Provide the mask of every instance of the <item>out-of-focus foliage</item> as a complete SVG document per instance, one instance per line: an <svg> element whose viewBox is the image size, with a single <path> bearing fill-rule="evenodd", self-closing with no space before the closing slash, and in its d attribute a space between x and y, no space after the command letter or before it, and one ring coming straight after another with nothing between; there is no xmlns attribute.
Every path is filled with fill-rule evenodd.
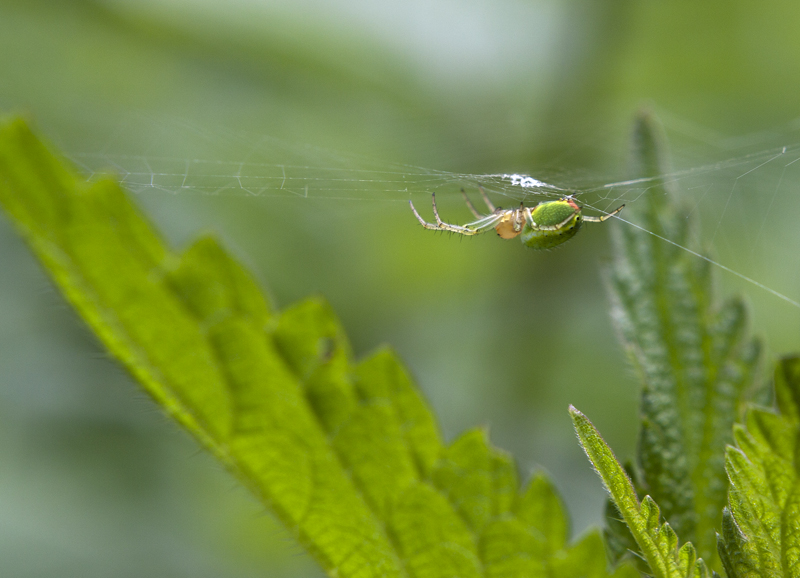
<svg viewBox="0 0 800 578"><path fill-rule="evenodd" d="M182 173L191 160L271 162L262 138L370 156L378 166L407 163L456 172L526 172L566 186L614 181L625 162L631 114L649 99L665 120L679 170L795 142L800 8L795 2L538 2L211 2L206 0L90 1L8 0L0 4L0 109L27 112L66 155L91 171L119 168L120 155L145 156L153 173ZM421 232L400 195L386 201L383 184L335 199L203 195L180 189L180 177L171 189L141 189L137 198L172 243L182 245L200 229L211 229L269 285L278 303L289 303L319 292L331 300L359 355L385 340L398 349L440 417L446 440L477 424L489 424L494 442L519 456L523 472L541 464L552 473L579 530L601 519L603 495L578 448L563 409L570 402L590 413L620 457L634 454L637 387L613 338L598 266L610 253L605 238L618 221L588 230L563 249L540 255L494 238L454 239ZM180 435L152 409L59 300L4 218L0 218L0 463L0 506L8 523L0 529L0 571L8 575L169 576L269 575L306 577L315 571L286 536ZM676 191L702 220L701 237L723 262L787 293L800 291L797 210L789 194L796 174L773 162L738 180L751 167L717 172ZM795 348L800 315L774 298L721 274L722 291L745 289L756 328L777 351ZM449 195L439 189L440 207L457 221L468 216L455 185ZM325 162L326 156L308 152L302 164ZM741 142L726 137L760 132Z"/></svg>
<svg viewBox="0 0 800 578"><path fill-rule="evenodd" d="M651 193L633 209L631 218L638 226L620 230L615 236L615 264L608 277L613 306L612 314L637 375L642 381L641 427L638 460L633 470L636 486L589 420L573 407L570 411L583 447L610 494L607 537L613 558L631 557L645 563L642 572L656 576L712 576L708 568L722 570L717 554L715 528L720 527L729 482L724 469L724 447L733 440L732 428L746 401L752 400L760 384L761 345L748 336L744 306L738 299L720 307L715 299L709 262L679 248L691 245L692 219L676 217L680 212L669 186L665 183L667 151L659 123L645 111L638 117L633 135L634 163L632 178L648 181Z"/></svg>
<svg viewBox="0 0 800 578"><path fill-rule="evenodd" d="M651 179L651 194L633 207L634 219L642 228L619 228L615 245L617 259L608 280L614 305L612 314L636 373L642 383L641 426L637 467L642 490L658 503L665 518L683 540L690 541L711 568L720 570L716 554L715 528L719 528L727 490L723 448L733 441L732 428L746 402L753 400L764 380L760 372L761 344L748 335L746 308L739 298L719 305L712 290L715 273L706 261L663 241L663 236L690 248L694 219L678 218L679 208L675 206L674 194L660 177L668 172L664 160L666 153L660 126L647 112L638 119L634 132L635 178Z"/></svg>

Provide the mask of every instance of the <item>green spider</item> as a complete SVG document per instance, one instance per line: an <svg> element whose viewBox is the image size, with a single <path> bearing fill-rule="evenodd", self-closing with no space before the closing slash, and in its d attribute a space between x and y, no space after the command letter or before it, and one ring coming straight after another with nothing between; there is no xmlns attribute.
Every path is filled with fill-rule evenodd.
<svg viewBox="0 0 800 578"><path fill-rule="evenodd" d="M468 207L477 220L462 226L445 223L439 217L434 194L432 194L433 212L436 220L435 224L426 222L419 214L410 200L411 210L424 228L451 232L470 236L482 233L493 227L501 238L510 239L519 236L523 244L534 249L550 249L567 241L577 234L583 222L602 222L619 213L625 205L620 206L612 212L600 217L583 216L581 207L569 196L553 201L543 201L532 207L526 207L522 203L518 209L502 209L493 205L481 186L480 193L490 211L489 215L482 215L476 210L463 189L461 191Z"/></svg>

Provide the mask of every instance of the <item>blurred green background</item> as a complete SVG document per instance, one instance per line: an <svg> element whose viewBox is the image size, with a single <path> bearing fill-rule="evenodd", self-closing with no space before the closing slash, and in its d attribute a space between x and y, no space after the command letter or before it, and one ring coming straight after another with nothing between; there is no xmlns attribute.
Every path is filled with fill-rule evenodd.
<svg viewBox="0 0 800 578"><path fill-rule="evenodd" d="M611 256L608 227L628 226L619 221L589 228L558 251L538 253L491 235L463 239L422 231L408 210L409 198L428 217L430 188L417 182L420 166L447 172L434 184L442 215L458 223L469 218L457 189L474 183L447 174L524 172L563 186L600 188L594 198L601 208L622 197L634 206L647 187L601 187L627 176L628 134L634 113L645 103L661 116L670 137L676 170L691 170L675 183L688 215L699 220L698 240L725 266L800 301L800 183L798 101L800 86L800 4L795 2L519 0L337 1L182 0L0 1L0 111L27 113L51 142L86 172L113 170L129 182L137 201L176 247L202 232L213 231L251 268L281 307L311 294L325 294L342 319L358 356L387 341L403 356L436 411L447 440L469 427L488 424L494 444L514 452L523 478L536 468L548 469L566 498L577 534L601 520L603 490L577 445L565 408L571 402L589 415L621 458L635 452L637 386L614 337L600 271ZM4 217L0 217L0 575L106 577L316 576L321 573L283 529L187 436L175 428L106 354L54 290ZM800 309L719 270L720 293L745 292L757 329L774 353L797 350ZM278 190L274 182L256 191L241 181L269 178L283 162L305 196Z"/></svg>

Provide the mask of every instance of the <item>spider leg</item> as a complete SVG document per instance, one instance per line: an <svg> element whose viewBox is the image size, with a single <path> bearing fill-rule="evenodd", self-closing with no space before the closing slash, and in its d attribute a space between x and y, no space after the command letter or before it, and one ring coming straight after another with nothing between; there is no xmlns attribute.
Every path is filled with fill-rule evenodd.
<svg viewBox="0 0 800 578"><path fill-rule="evenodd" d="M479 220L482 216L476 209L471 202L464 189L462 187L461 192L468 207L474 216Z"/></svg>
<svg viewBox="0 0 800 578"><path fill-rule="evenodd" d="M477 235L483 231L478 230L474 230L464 227L456 225L448 224L443 222L439 226L440 230L443 230L467 236Z"/></svg>
<svg viewBox="0 0 800 578"><path fill-rule="evenodd" d="M434 194L432 194L432 200L433 210L436 220L436 224L426 222L419 214L415 208L412 201L408 201L413 213L422 226L426 229L433 230L443 230L469 236L479 234L482 230L475 230L460 226L444 223L439 216Z"/></svg>
<svg viewBox="0 0 800 578"><path fill-rule="evenodd" d="M439 229L461 234L466 235L474 235L479 233L479 231L473 230L465 227L449 224L442 221L439 215L435 199L435 193L432 193L432 202L433 212Z"/></svg>
<svg viewBox="0 0 800 578"><path fill-rule="evenodd" d="M574 214L566 218L562 222L555 225L543 225L535 224L536 228L540 230L553 231L558 231L564 227L574 218Z"/></svg>
<svg viewBox="0 0 800 578"><path fill-rule="evenodd" d="M498 222L502 221L508 211L502 211L484 216L477 220L466 224L463 226L472 230L482 230L492 228L496 226Z"/></svg>
<svg viewBox="0 0 800 578"><path fill-rule="evenodd" d="M532 212L530 208L526 207L523 212L523 216L525 221L531 228L535 227L535 224L532 217Z"/></svg>
<svg viewBox="0 0 800 578"><path fill-rule="evenodd" d="M603 222L619 213L626 205L623 204L612 212L602 216L598 217L584 216L583 219L586 222Z"/></svg>
<svg viewBox="0 0 800 578"><path fill-rule="evenodd" d="M438 210L435 199L435 193L432 193L432 203L433 213L435 217L438 226L440 227L445 224L441 219L439 215Z"/></svg>
<svg viewBox="0 0 800 578"><path fill-rule="evenodd" d="M428 223L421 217L415 208L412 201L409 201L412 211L415 216L422 226L427 229L434 230L439 230L438 225L434 224Z"/></svg>
<svg viewBox="0 0 800 578"><path fill-rule="evenodd" d="M525 210L524 203L521 203L519 209L514 212L514 220L512 225L515 232L521 231L525 217L524 219L525 214Z"/></svg>
<svg viewBox="0 0 800 578"><path fill-rule="evenodd" d="M489 199L485 192L484 188L480 185L479 190L481 195L485 203L491 212L495 212L496 210L495 206L492 203Z"/></svg>

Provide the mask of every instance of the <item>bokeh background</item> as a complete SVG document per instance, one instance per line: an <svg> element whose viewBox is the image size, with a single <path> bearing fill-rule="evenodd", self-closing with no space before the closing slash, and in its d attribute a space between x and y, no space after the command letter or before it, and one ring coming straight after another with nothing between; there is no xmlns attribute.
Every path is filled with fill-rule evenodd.
<svg viewBox="0 0 800 578"><path fill-rule="evenodd" d="M611 256L608 231L622 221L591 227L558 251L538 253L491 235L466 240L423 231L408 211L409 198L428 216L430 188L414 182L423 166L443 172L435 187L442 213L459 223L469 218L457 189L478 182L446 175L523 172L562 186L598 189L597 203L626 198L633 208L647 186L602 188L627 176L628 137L635 112L646 105L662 118L671 142L677 194L699 226L697 240L722 264L796 300L800 300L800 168L799 155L800 6L797 2L695 1L417 0L227 0L0 0L0 111L27 113L46 137L89 176L105 169L126 178L138 202L177 248L201 232L214 232L248 265L281 307L315 293L326 296L338 312L359 357L384 342L398 349L433 406L447 440L469 427L489 426L493 442L515 454L523 478L539 467L549 471L564 494L577 534L600 521L604 493L575 441L566 409L570 402L588 414L622 458L635 453L638 387L615 340L601 275ZM0 574L5 576L114 577L320 576L320 571L283 529L187 436L175 428L103 351L53 288L4 217L0 217ZM800 308L719 270L719 293L743 292L751 305L754 326L774 354L799 349ZM295 184L313 184L308 196L242 185L241 175L265 175L282 162L290 165ZM313 187L334 174L346 175L335 188Z"/></svg>

